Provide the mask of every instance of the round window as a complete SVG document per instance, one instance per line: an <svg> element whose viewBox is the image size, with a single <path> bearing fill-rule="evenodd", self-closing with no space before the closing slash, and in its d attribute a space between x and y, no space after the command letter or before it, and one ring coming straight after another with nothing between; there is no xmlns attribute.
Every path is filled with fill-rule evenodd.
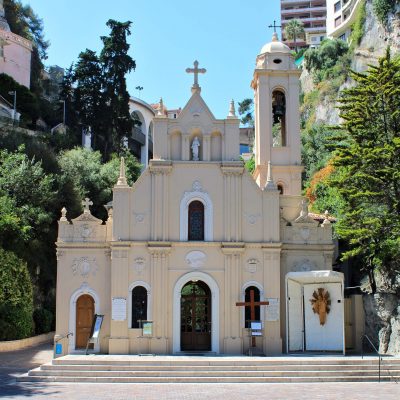
<svg viewBox="0 0 400 400"><path fill-rule="evenodd" d="M279 64L283 61L280 59L275 59L272 61L276 64Z"/></svg>

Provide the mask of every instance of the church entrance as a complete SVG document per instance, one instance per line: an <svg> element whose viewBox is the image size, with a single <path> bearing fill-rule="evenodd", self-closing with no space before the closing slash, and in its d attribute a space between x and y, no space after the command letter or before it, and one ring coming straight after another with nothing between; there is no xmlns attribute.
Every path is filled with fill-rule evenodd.
<svg viewBox="0 0 400 400"><path fill-rule="evenodd" d="M89 295L86 294L79 297L76 303L76 349L82 349L86 348L87 342L89 338L90 333L95 311L94 302L93 298Z"/></svg>
<svg viewBox="0 0 400 400"><path fill-rule="evenodd" d="M202 281L190 281L182 288L181 295L181 351L211 351L211 291L207 284Z"/></svg>

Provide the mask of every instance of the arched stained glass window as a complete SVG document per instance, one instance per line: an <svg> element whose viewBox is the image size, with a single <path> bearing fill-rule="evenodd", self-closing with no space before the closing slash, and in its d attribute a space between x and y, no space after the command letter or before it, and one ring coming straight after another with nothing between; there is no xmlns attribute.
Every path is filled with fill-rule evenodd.
<svg viewBox="0 0 400 400"><path fill-rule="evenodd" d="M139 322L147 320L147 289L142 286L137 286L133 288L132 293L132 328L141 328L141 323Z"/></svg>
<svg viewBox="0 0 400 400"><path fill-rule="evenodd" d="M188 241L204 241L204 204L200 201L196 200L189 203L188 214Z"/></svg>

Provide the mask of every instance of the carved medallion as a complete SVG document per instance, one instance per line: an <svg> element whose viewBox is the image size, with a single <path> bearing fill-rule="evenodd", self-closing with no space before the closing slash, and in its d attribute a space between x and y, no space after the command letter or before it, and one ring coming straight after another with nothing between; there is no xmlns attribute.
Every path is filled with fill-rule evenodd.
<svg viewBox="0 0 400 400"><path fill-rule="evenodd" d="M191 251L186 255L185 259L187 263L190 267L194 269L198 269L204 266L206 259L206 254L200 251Z"/></svg>
<svg viewBox="0 0 400 400"><path fill-rule="evenodd" d="M144 258L140 257L139 257L134 260L134 267L135 271L139 274L141 274L145 268L145 262Z"/></svg>
<svg viewBox="0 0 400 400"><path fill-rule="evenodd" d="M257 272L257 267L259 262L257 259L253 258L252 259L248 259L245 266L246 269L249 273L253 274Z"/></svg>
<svg viewBox="0 0 400 400"><path fill-rule="evenodd" d="M85 278L89 276L90 274L95 275L98 268L95 258L83 257L79 258L75 258L71 267L72 269L73 275L77 275L78 274Z"/></svg>
<svg viewBox="0 0 400 400"><path fill-rule="evenodd" d="M331 303L330 296L329 292L323 288L319 288L314 291L312 300L310 298L311 305L314 313L319 315L320 325L324 325L326 323L327 315L330 311L330 307Z"/></svg>
<svg viewBox="0 0 400 400"><path fill-rule="evenodd" d="M84 241L92 235L93 229L87 224L83 224L80 228L80 233Z"/></svg>
<svg viewBox="0 0 400 400"><path fill-rule="evenodd" d="M248 223L251 225L253 225L257 223L257 221L261 216L261 214L248 214L246 213L244 214L246 218Z"/></svg>

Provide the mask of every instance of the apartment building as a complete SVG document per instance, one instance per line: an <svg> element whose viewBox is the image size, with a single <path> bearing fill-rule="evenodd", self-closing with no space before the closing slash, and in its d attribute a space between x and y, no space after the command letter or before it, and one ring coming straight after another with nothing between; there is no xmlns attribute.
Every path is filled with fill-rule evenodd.
<svg viewBox="0 0 400 400"><path fill-rule="evenodd" d="M327 30L327 36L333 38L338 38L343 40L347 40L351 33L351 25L354 23L357 11L362 5L363 1L361 0L327 0L327 20L326 24Z"/></svg>
<svg viewBox="0 0 400 400"><path fill-rule="evenodd" d="M326 0L281 0L281 21L284 43L294 50L296 46L299 48L308 46L317 47L326 36L326 21L327 15ZM293 19L298 19L304 23L305 37L296 39L297 44L292 40L285 39L284 29L288 22Z"/></svg>

